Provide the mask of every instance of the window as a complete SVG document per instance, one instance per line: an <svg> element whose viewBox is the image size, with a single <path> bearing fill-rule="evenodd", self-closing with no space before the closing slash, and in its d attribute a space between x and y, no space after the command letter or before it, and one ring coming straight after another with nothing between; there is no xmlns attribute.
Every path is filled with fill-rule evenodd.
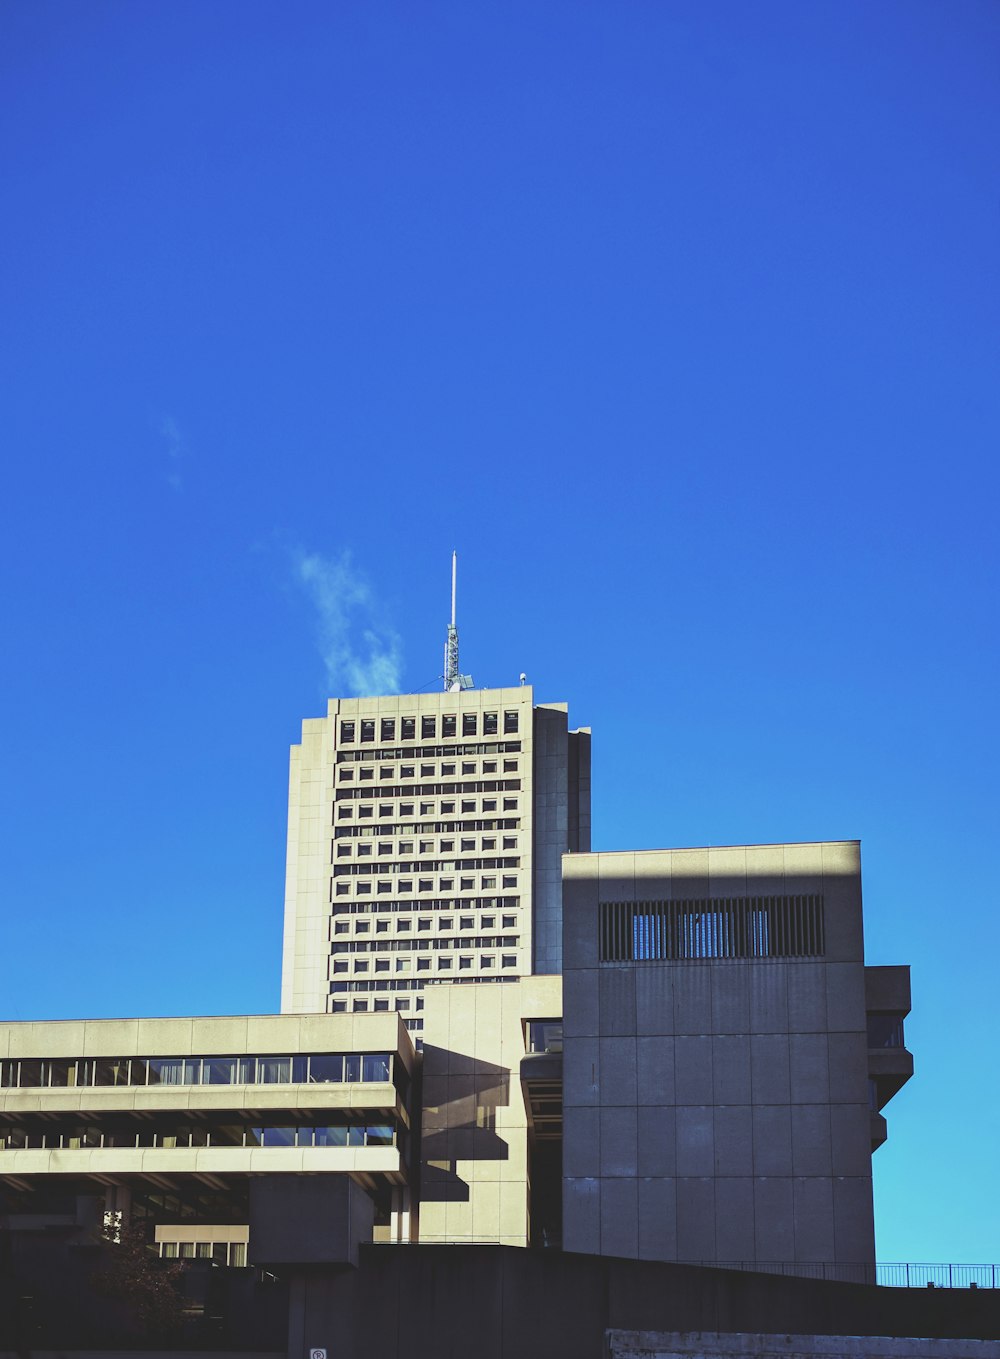
<svg viewBox="0 0 1000 1359"><path fill-rule="evenodd" d="M400 855L411 855L413 852L413 842L409 841L399 841L399 851Z"/></svg>
<svg viewBox="0 0 1000 1359"><path fill-rule="evenodd" d="M429 958L417 958L417 971L429 970L431 961Z"/></svg>
<svg viewBox="0 0 1000 1359"><path fill-rule="evenodd" d="M459 891L470 891L474 890L474 879L470 877L464 877L460 879Z"/></svg>
<svg viewBox="0 0 1000 1359"><path fill-rule="evenodd" d="M483 968L492 968L495 964L495 959L494 955L482 955L480 959L480 966Z"/></svg>
<svg viewBox="0 0 1000 1359"><path fill-rule="evenodd" d="M432 716L423 716L421 719L421 737L424 739L434 739L436 735L436 717Z"/></svg>
<svg viewBox="0 0 1000 1359"><path fill-rule="evenodd" d="M497 772L497 762L493 760L483 762L482 771L485 774Z"/></svg>
<svg viewBox="0 0 1000 1359"><path fill-rule="evenodd" d="M370 805L366 806L359 807L359 818L371 818L373 815L373 807Z"/></svg>
<svg viewBox="0 0 1000 1359"><path fill-rule="evenodd" d="M418 931L429 931L432 926L432 920L429 918L418 918Z"/></svg>
<svg viewBox="0 0 1000 1359"><path fill-rule="evenodd" d="M481 879L481 887L487 890L496 888L497 880L495 876L483 876Z"/></svg>
<svg viewBox="0 0 1000 1359"><path fill-rule="evenodd" d="M359 772L359 777L361 781L371 781L374 777L374 770L370 767L364 767Z"/></svg>
<svg viewBox="0 0 1000 1359"><path fill-rule="evenodd" d="M403 918L397 920L397 932L407 932L411 930L412 926L412 922L410 918L401 919Z"/></svg>
<svg viewBox="0 0 1000 1359"><path fill-rule="evenodd" d="M353 819L353 807L346 805L342 805L338 807L337 813L338 819Z"/></svg>
<svg viewBox="0 0 1000 1359"><path fill-rule="evenodd" d="M375 972L388 972L390 966L389 959L377 958L375 961Z"/></svg>
<svg viewBox="0 0 1000 1359"><path fill-rule="evenodd" d="M481 917L481 928L485 930L492 930L495 926L496 917L491 915L485 915Z"/></svg>
<svg viewBox="0 0 1000 1359"><path fill-rule="evenodd" d="M388 920L376 920L376 933L386 933L389 931L390 923Z"/></svg>
<svg viewBox="0 0 1000 1359"><path fill-rule="evenodd" d="M439 917L439 930L454 930L454 918L449 916L450 917Z"/></svg>
<svg viewBox="0 0 1000 1359"><path fill-rule="evenodd" d="M382 780L392 780L394 771L392 766L380 766L379 773L379 778Z"/></svg>
<svg viewBox="0 0 1000 1359"><path fill-rule="evenodd" d="M419 852L421 855L432 854L434 848L432 840L421 840L419 843Z"/></svg>
<svg viewBox="0 0 1000 1359"><path fill-rule="evenodd" d="M474 852L475 848L475 843L474 839L469 838L461 840L461 850L463 853L470 852Z"/></svg>
<svg viewBox="0 0 1000 1359"><path fill-rule="evenodd" d="M400 766L400 779L412 779L415 775L415 767L411 765L406 766Z"/></svg>
<svg viewBox="0 0 1000 1359"><path fill-rule="evenodd" d="M420 776L423 778L433 777L434 773L434 765L424 764L420 766Z"/></svg>
<svg viewBox="0 0 1000 1359"><path fill-rule="evenodd" d="M393 816L393 809L391 804L379 804L379 818L385 818Z"/></svg>
<svg viewBox="0 0 1000 1359"><path fill-rule="evenodd" d="M513 850L517 848L517 840L515 836L504 836L502 843L502 848L505 850Z"/></svg>
<svg viewBox="0 0 1000 1359"><path fill-rule="evenodd" d="M378 845L378 853L380 856L387 855L391 855L392 851L392 843L380 842Z"/></svg>
<svg viewBox="0 0 1000 1359"><path fill-rule="evenodd" d="M663 901L600 903L599 959L603 962L624 962L710 958L813 957L825 955L823 896L813 895L744 897Z"/></svg>
<svg viewBox="0 0 1000 1359"><path fill-rule="evenodd" d="M517 710L509 710L504 712L504 734L518 733L518 721L519 715Z"/></svg>
<svg viewBox="0 0 1000 1359"><path fill-rule="evenodd" d="M453 839L442 839L439 845L440 851L443 853L453 852L455 843Z"/></svg>
<svg viewBox="0 0 1000 1359"><path fill-rule="evenodd" d="M504 875L502 878L502 887L505 889L512 889L517 887L517 879L516 875Z"/></svg>
<svg viewBox="0 0 1000 1359"><path fill-rule="evenodd" d="M409 972L411 968L411 960L405 957L396 959L395 964L395 972L400 973Z"/></svg>
<svg viewBox="0 0 1000 1359"><path fill-rule="evenodd" d="M438 970L450 970L452 967L452 961L451 957L443 956L439 956L437 962Z"/></svg>
<svg viewBox="0 0 1000 1359"><path fill-rule="evenodd" d="M414 813L414 803L406 803L400 805L400 817L413 817Z"/></svg>
<svg viewBox="0 0 1000 1359"><path fill-rule="evenodd" d="M442 737L454 737L456 734L456 715L442 715Z"/></svg>
<svg viewBox="0 0 1000 1359"><path fill-rule="evenodd" d="M375 999L374 1006L375 1011L388 1011L389 1007L389 1002L385 999Z"/></svg>
<svg viewBox="0 0 1000 1359"><path fill-rule="evenodd" d="M501 957L501 966L511 968L516 967L517 963L516 955L512 954L503 954Z"/></svg>
<svg viewBox="0 0 1000 1359"><path fill-rule="evenodd" d="M474 813L476 809L476 805L474 799L467 799L462 801L461 808L463 814Z"/></svg>
<svg viewBox="0 0 1000 1359"><path fill-rule="evenodd" d="M462 719L462 732L463 736L474 736L477 732L477 714L473 713L464 713Z"/></svg>
<svg viewBox="0 0 1000 1359"><path fill-rule="evenodd" d="M332 1011L335 1013L342 1013L346 1011L347 1007L346 1001L340 1000L335 1000L332 1004Z"/></svg>
<svg viewBox="0 0 1000 1359"><path fill-rule="evenodd" d="M369 964L367 959L360 959L355 961L355 967L354 969L355 973L367 973L369 969Z"/></svg>
<svg viewBox="0 0 1000 1359"><path fill-rule="evenodd" d="M472 968L473 960L472 956L460 956L459 961L459 970L467 970Z"/></svg>
<svg viewBox="0 0 1000 1359"><path fill-rule="evenodd" d="M441 814L453 814L455 810L455 802L453 801L441 802Z"/></svg>
<svg viewBox="0 0 1000 1359"><path fill-rule="evenodd" d="M482 848L484 851L491 850L495 850L497 843L495 838L484 838L482 840Z"/></svg>
<svg viewBox="0 0 1000 1359"><path fill-rule="evenodd" d="M484 812L489 811L495 811L497 807L497 800L494 798L490 799L484 799L482 806Z"/></svg>
<svg viewBox="0 0 1000 1359"><path fill-rule="evenodd" d="M433 883L431 879L420 879L418 882L418 891L423 892L429 892L433 890Z"/></svg>
<svg viewBox="0 0 1000 1359"><path fill-rule="evenodd" d="M412 880L400 880L398 883L398 893L407 893L412 892Z"/></svg>
<svg viewBox="0 0 1000 1359"><path fill-rule="evenodd" d="M338 935L347 934L349 930L349 922L345 921L337 921L334 926L334 933Z"/></svg>
<svg viewBox="0 0 1000 1359"><path fill-rule="evenodd" d="M516 772L518 767L518 761L515 759L505 759L503 763L504 771L505 773Z"/></svg>
<svg viewBox="0 0 1000 1359"><path fill-rule="evenodd" d="M340 896L345 896L349 894L349 882L341 880L337 882L335 886L335 895Z"/></svg>
<svg viewBox="0 0 1000 1359"><path fill-rule="evenodd" d="M427 816L433 814L433 803L429 802L420 802L420 816Z"/></svg>
<svg viewBox="0 0 1000 1359"><path fill-rule="evenodd" d="M342 720L340 724L340 739L341 743L352 743L355 739L355 722L352 720Z"/></svg>
<svg viewBox="0 0 1000 1359"><path fill-rule="evenodd" d="M370 743L375 741L375 721L373 720L361 720L361 741Z"/></svg>
<svg viewBox="0 0 1000 1359"><path fill-rule="evenodd" d="M350 843L344 843L337 846L336 855L338 858L350 856L351 851L351 847Z"/></svg>
<svg viewBox="0 0 1000 1359"><path fill-rule="evenodd" d="M370 844L365 843L357 845L357 855L360 857L370 857L372 852L372 848Z"/></svg>
<svg viewBox="0 0 1000 1359"><path fill-rule="evenodd" d="M459 929L470 929L474 928L474 917L470 916L463 916L459 918Z"/></svg>
<svg viewBox="0 0 1000 1359"><path fill-rule="evenodd" d="M345 767L340 769L339 774L339 780L342 782L352 782L354 778L354 770Z"/></svg>
<svg viewBox="0 0 1000 1359"><path fill-rule="evenodd" d="M495 712L487 712L483 714L483 735L492 735L497 733L498 719L498 714Z"/></svg>
<svg viewBox="0 0 1000 1359"><path fill-rule="evenodd" d="M406 740L411 740L415 739L415 717L403 717L401 720L401 739Z"/></svg>
<svg viewBox="0 0 1000 1359"><path fill-rule="evenodd" d="M333 968L333 974L347 973L348 969L348 965L347 961L334 961Z"/></svg>
<svg viewBox="0 0 1000 1359"><path fill-rule="evenodd" d="M395 740L395 720L391 718L382 718L380 725L380 738L382 742L390 742Z"/></svg>
<svg viewBox="0 0 1000 1359"><path fill-rule="evenodd" d="M441 768L441 772L442 776L453 776L456 772L456 763L442 763Z"/></svg>
<svg viewBox="0 0 1000 1359"><path fill-rule="evenodd" d="M451 892L454 888L454 878L439 878L439 890L443 892Z"/></svg>
<svg viewBox="0 0 1000 1359"><path fill-rule="evenodd" d="M366 881L358 883L356 890L357 895L371 895L371 883Z"/></svg>
<svg viewBox="0 0 1000 1359"><path fill-rule="evenodd" d="M367 1012L368 1008L368 1001L365 999L355 999L353 1003L353 1008L354 1012Z"/></svg>
<svg viewBox="0 0 1000 1359"><path fill-rule="evenodd" d="M475 763L467 761L462 763L462 775L468 775L475 774L476 770Z"/></svg>
<svg viewBox="0 0 1000 1359"><path fill-rule="evenodd" d="M356 922L355 928L356 934L368 933L370 930L370 922L366 920L360 920Z"/></svg>

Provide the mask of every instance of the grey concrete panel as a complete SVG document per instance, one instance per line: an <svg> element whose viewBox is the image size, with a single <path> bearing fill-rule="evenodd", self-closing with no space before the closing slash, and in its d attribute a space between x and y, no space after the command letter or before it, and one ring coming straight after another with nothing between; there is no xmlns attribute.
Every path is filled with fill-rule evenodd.
<svg viewBox="0 0 1000 1359"><path fill-rule="evenodd" d="M679 1178L676 1182L677 1206L677 1237L678 1259L694 1262L715 1260L715 1179L706 1177L702 1178Z"/></svg>
<svg viewBox="0 0 1000 1359"><path fill-rule="evenodd" d="M635 998L637 1031L642 1034L674 1034L673 969L667 965L649 964L635 968Z"/></svg>
<svg viewBox="0 0 1000 1359"><path fill-rule="evenodd" d="M565 1105L597 1105L600 1101L600 1079L599 1040L595 1038L564 1038L563 1063L563 1076L564 1084L563 1097Z"/></svg>
<svg viewBox="0 0 1000 1359"><path fill-rule="evenodd" d="M832 1163L831 1144L830 1106L826 1104L812 1105L793 1105L791 1111L793 1164L793 1174L797 1176L830 1176Z"/></svg>
<svg viewBox="0 0 1000 1359"><path fill-rule="evenodd" d="M727 960L725 964L713 967L712 984L712 1032L718 1034L745 1034L749 1031L750 1017L750 965L736 960Z"/></svg>
<svg viewBox="0 0 1000 1359"><path fill-rule="evenodd" d="M755 1253L754 1204L754 1182L748 1178L729 1178L716 1181L716 1217L715 1221L716 1257L719 1261L753 1261Z"/></svg>
<svg viewBox="0 0 1000 1359"><path fill-rule="evenodd" d="M828 1024L831 1031L864 1031L866 1027L864 972L862 963L827 963L827 1010Z"/></svg>
<svg viewBox="0 0 1000 1359"><path fill-rule="evenodd" d="M637 1096L639 1104L664 1105L673 1105L675 1101L674 1058L674 1039L670 1037L652 1037L640 1036L636 1042L637 1064Z"/></svg>
<svg viewBox="0 0 1000 1359"><path fill-rule="evenodd" d="M674 994L674 1030L676 1034L703 1035L712 1033L712 966L700 963L681 963L673 968Z"/></svg>
<svg viewBox="0 0 1000 1359"><path fill-rule="evenodd" d="M868 1057L866 1034L858 1032L839 1032L828 1034L828 1057L831 1101L836 1102L852 1103L867 1097Z"/></svg>
<svg viewBox="0 0 1000 1359"><path fill-rule="evenodd" d="M675 1111L677 1170L678 1176L710 1176L715 1174L714 1124L714 1112L711 1105L703 1106L678 1106Z"/></svg>
<svg viewBox="0 0 1000 1359"><path fill-rule="evenodd" d="M795 1032L825 1032L827 1027L826 1002L826 963L796 962L787 967L787 994L789 1030Z"/></svg>
<svg viewBox="0 0 1000 1359"><path fill-rule="evenodd" d="M674 1064L676 1101L680 1104L711 1104L713 1099L713 1068L712 1037L679 1035L674 1040Z"/></svg>
<svg viewBox="0 0 1000 1359"><path fill-rule="evenodd" d="M677 1236L676 1225L676 1185L671 1178L645 1178L640 1181L638 1187L638 1243L639 1259L672 1261L676 1255Z"/></svg>
<svg viewBox="0 0 1000 1359"><path fill-rule="evenodd" d="M637 1101L637 1068L636 1039L634 1035L629 1037L603 1037L598 1040L601 1070L601 1104L606 1105L635 1105Z"/></svg>
<svg viewBox="0 0 1000 1359"><path fill-rule="evenodd" d="M607 1035L632 1034L636 1032L635 974L636 966L604 966L599 971L599 998L600 1032Z"/></svg>
<svg viewBox="0 0 1000 1359"><path fill-rule="evenodd" d="M869 1110L866 1104L838 1104L830 1106L831 1140L831 1168L834 1176L871 1177L870 1126Z"/></svg>
<svg viewBox="0 0 1000 1359"><path fill-rule="evenodd" d="M596 1177L600 1172L600 1120L598 1108L576 1107L565 1111L563 1133L563 1175L571 1177Z"/></svg>
<svg viewBox="0 0 1000 1359"><path fill-rule="evenodd" d="M751 1076L753 1104L788 1104L790 1097L789 1056L788 1036L780 1034L756 1034L751 1037Z"/></svg>
<svg viewBox="0 0 1000 1359"><path fill-rule="evenodd" d="M751 1107L747 1105L715 1106L714 1113L714 1134L715 1172L718 1177L749 1176L753 1174L753 1132Z"/></svg>
<svg viewBox="0 0 1000 1359"><path fill-rule="evenodd" d="M566 1251L600 1254L600 1181L596 1178L567 1178L563 1179L563 1246Z"/></svg>
<svg viewBox="0 0 1000 1359"><path fill-rule="evenodd" d="M795 1259L794 1249L793 1209L794 1201L792 1179L784 1177L754 1180L754 1216L756 1249L755 1260L762 1262L791 1261Z"/></svg>
<svg viewBox="0 0 1000 1359"><path fill-rule="evenodd" d="M870 1177L861 1176L846 1178L837 1178L833 1182L834 1222L836 1253L839 1260L873 1263L875 1259L875 1248L872 1200L872 1183Z"/></svg>
<svg viewBox="0 0 1000 1359"><path fill-rule="evenodd" d="M599 1034L598 974L596 969L567 970L563 979L563 1018L564 1034L572 1036L593 1036Z"/></svg>
<svg viewBox="0 0 1000 1359"><path fill-rule="evenodd" d="M601 1181L601 1254L635 1259L638 1254L638 1182L634 1179L606 1179Z"/></svg>
<svg viewBox="0 0 1000 1359"><path fill-rule="evenodd" d="M729 1035L714 1037L712 1043L713 1099L716 1104L749 1104L751 1100L750 1038L745 1034L739 1036Z"/></svg>
<svg viewBox="0 0 1000 1359"><path fill-rule="evenodd" d="M787 969L784 964L777 962L759 962L749 968L750 994L750 1032L755 1033L783 1033L788 1031Z"/></svg>
<svg viewBox="0 0 1000 1359"><path fill-rule="evenodd" d="M830 1096L827 1035L823 1034L793 1034L789 1035L790 1095L792 1104L828 1103Z"/></svg>
<svg viewBox="0 0 1000 1359"><path fill-rule="evenodd" d="M637 1112L637 1171L640 1176L667 1177L676 1174L676 1151L675 1112L673 1108L640 1107Z"/></svg>
<svg viewBox="0 0 1000 1359"><path fill-rule="evenodd" d="M580 968L596 968L599 962L599 886L596 878L574 877L563 880L563 969Z"/></svg>
<svg viewBox="0 0 1000 1359"><path fill-rule="evenodd" d="M793 1213L795 1240L795 1261L800 1262L834 1261L835 1257L835 1242L832 1183L828 1178L793 1178Z"/></svg>
<svg viewBox="0 0 1000 1359"><path fill-rule="evenodd" d="M752 1110L753 1154L754 1173L758 1176L791 1176L792 1168L791 1112L787 1105L755 1105Z"/></svg>
<svg viewBox="0 0 1000 1359"><path fill-rule="evenodd" d="M637 1110L633 1107L601 1107L600 1112L600 1172L602 1177L635 1177L637 1173Z"/></svg>
<svg viewBox="0 0 1000 1359"><path fill-rule="evenodd" d="M860 879L824 875L823 884L826 955L831 960L863 959L863 933Z"/></svg>

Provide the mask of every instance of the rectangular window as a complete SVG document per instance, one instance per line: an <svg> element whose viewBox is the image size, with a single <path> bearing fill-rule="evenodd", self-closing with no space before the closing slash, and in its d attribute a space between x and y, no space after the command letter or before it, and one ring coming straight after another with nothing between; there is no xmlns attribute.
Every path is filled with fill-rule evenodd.
<svg viewBox="0 0 1000 1359"><path fill-rule="evenodd" d="M395 963L395 969L397 973L403 973L411 971L411 959L403 957L405 958L398 958Z"/></svg>
<svg viewBox="0 0 1000 1359"><path fill-rule="evenodd" d="M485 930L491 930L495 928L495 916L489 915L490 916L485 915L481 917L481 928Z"/></svg>
<svg viewBox="0 0 1000 1359"><path fill-rule="evenodd" d="M418 931L429 931L432 927L432 920L429 918L418 918Z"/></svg>
<svg viewBox="0 0 1000 1359"><path fill-rule="evenodd" d="M823 896L807 895L600 903L600 961L605 962L655 961L715 958L813 957L825 955Z"/></svg>
<svg viewBox="0 0 1000 1359"><path fill-rule="evenodd" d="M473 713L464 713L462 716L462 732L463 736L475 736L477 733L477 714Z"/></svg>
<svg viewBox="0 0 1000 1359"><path fill-rule="evenodd" d="M483 968L492 968L495 964L495 955L482 955L480 959L480 966Z"/></svg>
<svg viewBox="0 0 1000 1359"><path fill-rule="evenodd" d="M429 892L433 890L433 881L430 879L420 879L418 882L418 891L423 892Z"/></svg>
<svg viewBox="0 0 1000 1359"><path fill-rule="evenodd" d="M380 842L378 845L378 853L380 856L391 855L392 851L392 843Z"/></svg>
<svg viewBox="0 0 1000 1359"><path fill-rule="evenodd" d="M502 918L502 929L507 930L516 928L517 922L516 916L512 915L504 915Z"/></svg>
<svg viewBox="0 0 1000 1359"><path fill-rule="evenodd" d="M438 970L450 970L452 967L452 958L445 956L440 956L437 961Z"/></svg>
<svg viewBox="0 0 1000 1359"><path fill-rule="evenodd" d="M377 894L390 894L392 889L391 882L387 881L379 881L377 885ZM383 922L379 922L380 926Z"/></svg>
<svg viewBox="0 0 1000 1359"><path fill-rule="evenodd" d="M504 875L502 879L502 887L505 889L514 889L517 885L517 879L516 875Z"/></svg>
<svg viewBox="0 0 1000 1359"><path fill-rule="evenodd" d="M503 763L504 772L507 773L512 772L516 772L518 767L518 763L517 759L505 759Z"/></svg>
<svg viewBox="0 0 1000 1359"><path fill-rule="evenodd" d="M483 774L495 773L497 770L497 762L493 760L483 762L482 770Z"/></svg>
<svg viewBox="0 0 1000 1359"><path fill-rule="evenodd" d="M402 918L397 920L397 932L409 932L412 928L412 922L410 918Z"/></svg>
<svg viewBox="0 0 1000 1359"><path fill-rule="evenodd" d="M370 767L365 767L360 769L359 774L360 781L372 781L374 778L374 769Z"/></svg>
<svg viewBox="0 0 1000 1359"><path fill-rule="evenodd" d="M390 742L395 740L395 719L389 718L382 718L380 725L380 738L382 742Z"/></svg>
<svg viewBox="0 0 1000 1359"><path fill-rule="evenodd" d="M474 890L474 879L471 877L464 877L460 879L460 891L470 891Z"/></svg>
<svg viewBox="0 0 1000 1359"><path fill-rule="evenodd" d="M393 807L389 804L379 804L379 818L387 818L393 816Z"/></svg>
<svg viewBox="0 0 1000 1359"><path fill-rule="evenodd" d="M442 737L454 737L456 734L456 714L442 715Z"/></svg>
<svg viewBox="0 0 1000 1359"><path fill-rule="evenodd" d="M375 963L375 972L388 972L390 969L390 964L389 959L376 958Z"/></svg>
<svg viewBox="0 0 1000 1359"><path fill-rule="evenodd" d="M484 837L482 840L481 845L483 851L491 850L495 850L497 842L495 838L488 838Z"/></svg>
<svg viewBox="0 0 1000 1359"><path fill-rule="evenodd" d="M459 918L459 928L465 930L474 928L474 917L470 916L464 916Z"/></svg>
<svg viewBox="0 0 1000 1359"><path fill-rule="evenodd" d="M355 739L355 722L352 720L342 720L340 724L340 743L352 743Z"/></svg>
<svg viewBox="0 0 1000 1359"><path fill-rule="evenodd" d="M454 888L454 879L442 877L439 881L439 890L443 892L451 892Z"/></svg>
<svg viewBox="0 0 1000 1359"><path fill-rule="evenodd" d="M455 843L453 839L441 839L439 846L440 852L445 853L450 853L454 851L454 845Z"/></svg>
<svg viewBox="0 0 1000 1359"><path fill-rule="evenodd" d="M470 775L476 773L476 767L475 762L467 761L462 763L462 775Z"/></svg>
<svg viewBox="0 0 1000 1359"><path fill-rule="evenodd" d="M472 968L473 960L472 956L461 956L459 959L459 970L468 970Z"/></svg>
<svg viewBox="0 0 1000 1359"><path fill-rule="evenodd" d="M430 970L431 961L429 958L417 958L417 971Z"/></svg>
<svg viewBox="0 0 1000 1359"><path fill-rule="evenodd" d="M411 779L415 777L415 767L411 765L400 766L400 779Z"/></svg>
<svg viewBox="0 0 1000 1359"><path fill-rule="evenodd" d="M441 803L441 814L453 814L455 810L455 801L450 801L444 802Z"/></svg>
<svg viewBox="0 0 1000 1359"><path fill-rule="evenodd" d="M440 917L438 924L439 930L444 931L450 931L454 929L454 917Z"/></svg>
<svg viewBox="0 0 1000 1359"><path fill-rule="evenodd" d="M354 773L353 769L343 768L339 772L339 780L342 782L352 782L354 779Z"/></svg>
<svg viewBox="0 0 1000 1359"><path fill-rule="evenodd" d="M503 800L503 809L506 811L516 811L518 806L518 802L517 798L511 797L505 797Z"/></svg>
<svg viewBox="0 0 1000 1359"><path fill-rule="evenodd" d="M467 799L462 801L461 808L463 814L475 813L476 805L474 799Z"/></svg>
<svg viewBox="0 0 1000 1359"><path fill-rule="evenodd" d="M375 720L361 720L361 742L371 743L375 741Z"/></svg>
<svg viewBox="0 0 1000 1359"><path fill-rule="evenodd" d="M455 775L456 771L456 763L442 763L441 768L441 772L442 776L446 777Z"/></svg>
<svg viewBox="0 0 1000 1359"><path fill-rule="evenodd" d="M391 780L394 774L394 770L392 766L380 766L379 775L380 780Z"/></svg>
<svg viewBox="0 0 1000 1359"><path fill-rule="evenodd" d="M414 803L406 803L400 805L400 816L403 818L411 818L414 814Z"/></svg>
<svg viewBox="0 0 1000 1359"><path fill-rule="evenodd" d="M484 812L489 811L495 811L497 807L497 801L494 797L490 799L484 799L482 806Z"/></svg>
<svg viewBox="0 0 1000 1359"><path fill-rule="evenodd" d="M403 717L401 720L401 739L406 740L414 740L416 733L415 729L416 721L415 717Z"/></svg>
<svg viewBox="0 0 1000 1359"><path fill-rule="evenodd" d="M497 880L495 876L483 876L481 879L481 887L485 890L495 890L497 885Z"/></svg>
<svg viewBox="0 0 1000 1359"><path fill-rule="evenodd" d="M462 839L460 843L461 847L461 852L466 853L474 852L475 848L475 840L470 838L466 839Z"/></svg>
<svg viewBox="0 0 1000 1359"><path fill-rule="evenodd" d="M420 766L420 776L423 778L433 777L434 773L434 766L432 765L425 764Z"/></svg>
<svg viewBox="0 0 1000 1359"><path fill-rule="evenodd" d="M422 739L434 739L436 736L436 716L424 716L421 719L421 735Z"/></svg>
<svg viewBox="0 0 1000 1359"><path fill-rule="evenodd" d="M359 818L371 818L373 815L373 807L370 805L359 807Z"/></svg>
<svg viewBox="0 0 1000 1359"><path fill-rule="evenodd" d="M509 710L504 712L504 734L512 734L518 732L518 725L519 715L517 710Z"/></svg>
<svg viewBox="0 0 1000 1359"><path fill-rule="evenodd" d="M516 967L517 963L516 955L512 954L503 954L501 957L501 965L506 968L511 968Z"/></svg>
<svg viewBox="0 0 1000 1359"><path fill-rule="evenodd" d="M515 850L517 847L517 841L516 836L504 836L502 843L502 848L505 850Z"/></svg>
<svg viewBox="0 0 1000 1359"><path fill-rule="evenodd" d="M412 880L400 880L398 884L398 893L407 893L412 892Z"/></svg>
<svg viewBox="0 0 1000 1359"><path fill-rule="evenodd" d="M498 719L498 714L495 712L487 712L483 714L483 735L492 735L497 733Z"/></svg>

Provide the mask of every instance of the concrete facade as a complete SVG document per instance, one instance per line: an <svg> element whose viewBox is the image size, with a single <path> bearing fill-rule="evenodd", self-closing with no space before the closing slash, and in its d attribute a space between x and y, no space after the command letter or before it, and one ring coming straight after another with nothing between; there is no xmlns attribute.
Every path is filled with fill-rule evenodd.
<svg viewBox="0 0 1000 1359"><path fill-rule="evenodd" d="M875 1265L870 1164L872 1138L859 850L857 842L569 855L564 860L564 1248L634 1258L714 1263ZM786 920L788 934L779 938L779 917Z"/></svg>
<svg viewBox="0 0 1000 1359"><path fill-rule="evenodd" d="M561 947L561 854L589 849L589 731L569 732L565 705L535 705L531 686L516 688L330 700L327 717L304 721L301 741L291 752L281 1008L286 1013L397 1011L421 1042L425 985L430 981L514 978L536 972L558 972Z"/></svg>

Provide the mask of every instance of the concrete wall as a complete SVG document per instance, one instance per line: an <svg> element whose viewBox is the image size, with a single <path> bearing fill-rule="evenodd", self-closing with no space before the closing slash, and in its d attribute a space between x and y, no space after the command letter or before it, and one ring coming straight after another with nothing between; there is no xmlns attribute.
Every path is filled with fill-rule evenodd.
<svg viewBox="0 0 1000 1359"><path fill-rule="evenodd" d="M421 1194L419 1236L422 1243L490 1243L524 1246L528 1244L530 1190L529 1173L529 1120L520 1079L520 1063L525 1054L525 1025L528 1020L557 1017L561 1007L561 978L535 977L508 984L441 985L426 990L422 1096Z"/></svg>
<svg viewBox="0 0 1000 1359"><path fill-rule="evenodd" d="M558 975L562 969L562 857L565 852L590 848L590 731L569 732L566 704L536 706L534 713L533 896L533 973Z"/></svg>
<svg viewBox="0 0 1000 1359"><path fill-rule="evenodd" d="M564 1247L571 1250L659 1260L874 1264L859 847L855 842L567 856L564 865ZM708 959L603 963L599 960L599 902L676 900L823 893L827 950L822 958Z"/></svg>

